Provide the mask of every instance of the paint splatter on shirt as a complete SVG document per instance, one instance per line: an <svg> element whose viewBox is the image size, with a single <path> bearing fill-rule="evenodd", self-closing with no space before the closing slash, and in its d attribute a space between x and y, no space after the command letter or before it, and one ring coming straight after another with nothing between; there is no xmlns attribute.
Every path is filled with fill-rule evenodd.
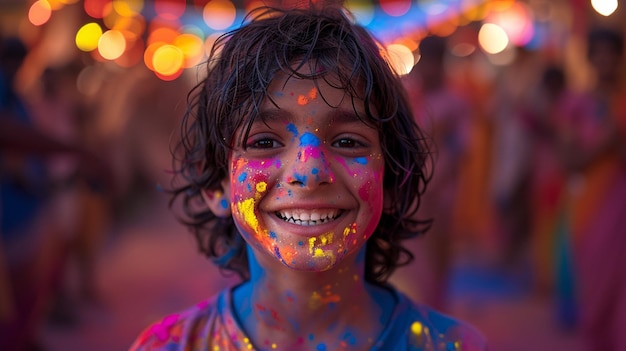
<svg viewBox="0 0 626 351"><path fill-rule="evenodd" d="M231 289L225 289L215 297L202 302L183 312L167 316L150 326L142 332L131 347L129 351L146 351L150 350L173 351L222 351L257 350L236 320L232 306L232 298ZM391 321L378 338L373 347L372 351L483 351L487 349L484 337L471 326L435 311L427 306L415 304L402 294L394 290L398 302L395 306Z"/></svg>

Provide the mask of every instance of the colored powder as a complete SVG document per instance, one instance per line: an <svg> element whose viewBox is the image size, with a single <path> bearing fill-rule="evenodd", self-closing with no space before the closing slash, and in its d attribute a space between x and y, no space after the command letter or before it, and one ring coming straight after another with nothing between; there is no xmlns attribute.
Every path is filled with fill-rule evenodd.
<svg viewBox="0 0 626 351"><path fill-rule="evenodd" d="M227 209L229 205L228 201L226 199L222 199L220 202L220 206L225 209Z"/></svg>
<svg viewBox="0 0 626 351"><path fill-rule="evenodd" d="M259 182L256 186L256 191L261 193L266 191L267 187L267 183L265 182Z"/></svg>
<svg viewBox="0 0 626 351"><path fill-rule="evenodd" d="M243 182L245 181L247 177L247 173L244 172L239 175L238 180L239 182Z"/></svg>
<svg viewBox="0 0 626 351"><path fill-rule="evenodd" d="M326 345L321 343L322 344L318 344L316 348L317 351L326 351Z"/></svg>
<svg viewBox="0 0 626 351"><path fill-rule="evenodd" d="M300 137L300 146L319 146L320 142L319 138L317 138L314 134L307 132Z"/></svg>
<svg viewBox="0 0 626 351"><path fill-rule="evenodd" d="M255 201L252 197L241 202L237 203L237 208L240 214L242 214L246 223L252 228L257 229L259 224L258 225L258 220L255 215L254 210Z"/></svg>
<svg viewBox="0 0 626 351"><path fill-rule="evenodd" d="M298 132L296 127L293 123L289 123L286 127L287 131L292 132L290 133L294 134L294 137L296 137L298 136Z"/></svg>
<svg viewBox="0 0 626 351"><path fill-rule="evenodd" d="M356 163L364 165L368 163L368 161L366 157L358 157L353 160L356 162Z"/></svg>

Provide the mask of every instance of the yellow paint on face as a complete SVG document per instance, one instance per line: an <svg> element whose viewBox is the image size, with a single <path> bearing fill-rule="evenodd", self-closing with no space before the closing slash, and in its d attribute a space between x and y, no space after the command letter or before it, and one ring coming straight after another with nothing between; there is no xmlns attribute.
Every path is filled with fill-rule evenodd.
<svg viewBox="0 0 626 351"><path fill-rule="evenodd" d="M309 238L309 253L312 254L313 254L313 250L314 248L315 242L317 239L316 237L313 237Z"/></svg>
<svg viewBox="0 0 626 351"><path fill-rule="evenodd" d="M256 186L256 190L258 193L262 193L266 191L267 187L267 183L265 182L259 182ZM257 196L261 195L259 194L255 195Z"/></svg>
<svg viewBox="0 0 626 351"><path fill-rule="evenodd" d="M344 227L343 236L346 237L350 232L350 227L346 227L345 229Z"/></svg>
<svg viewBox="0 0 626 351"><path fill-rule="evenodd" d="M250 198L237 203L237 207L238 211L243 217L245 222L253 229L257 230L259 225L258 220L254 212L255 204L255 198Z"/></svg>
<svg viewBox="0 0 626 351"><path fill-rule="evenodd" d="M335 264L336 258L335 253L331 250L323 250L319 248L316 248L313 255L314 258L329 258L331 261L328 266L327 268Z"/></svg>
<svg viewBox="0 0 626 351"><path fill-rule="evenodd" d="M237 208L238 212L242 215L246 224L247 224L257 232L260 232L259 222L256 216L255 211L255 204L256 200L260 198L262 193L267 190L267 182L258 182L255 187L257 192L254 198L249 198L245 200L241 201L237 203Z"/></svg>
<svg viewBox="0 0 626 351"><path fill-rule="evenodd" d="M318 248L315 248L316 244L316 243L319 239L319 241L317 245L322 246L324 246L333 242L334 234L333 232L329 232L318 236L309 238L309 253L312 254L318 250L322 250ZM315 254L314 257L316 257Z"/></svg>

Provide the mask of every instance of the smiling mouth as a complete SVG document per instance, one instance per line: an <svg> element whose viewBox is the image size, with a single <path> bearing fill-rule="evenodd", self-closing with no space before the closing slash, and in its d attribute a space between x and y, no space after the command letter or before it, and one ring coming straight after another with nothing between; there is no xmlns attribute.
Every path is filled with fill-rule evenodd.
<svg viewBox="0 0 626 351"><path fill-rule="evenodd" d="M315 211L291 210L278 211L275 213L278 218L289 223L304 226L311 226L318 225L330 222L338 218L343 212L342 210L332 209L333 210Z"/></svg>

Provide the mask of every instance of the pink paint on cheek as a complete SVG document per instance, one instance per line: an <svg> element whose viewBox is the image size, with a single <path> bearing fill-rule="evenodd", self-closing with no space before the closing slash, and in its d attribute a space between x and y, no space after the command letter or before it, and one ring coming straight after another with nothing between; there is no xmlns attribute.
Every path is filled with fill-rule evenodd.
<svg viewBox="0 0 626 351"><path fill-rule="evenodd" d="M370 197L371 188L369 183L367 183L365 184L359 188L358 192L361 199L361 200L368 201Z"/></svg>
<svg viewBox="0 0 626 351"><path fill-rule="evenodd" d="M248 167L250 171L259 170L266 170L270 168L274 163L274 161L272 160L249 160L247 164L247 168Z"/></svg>

